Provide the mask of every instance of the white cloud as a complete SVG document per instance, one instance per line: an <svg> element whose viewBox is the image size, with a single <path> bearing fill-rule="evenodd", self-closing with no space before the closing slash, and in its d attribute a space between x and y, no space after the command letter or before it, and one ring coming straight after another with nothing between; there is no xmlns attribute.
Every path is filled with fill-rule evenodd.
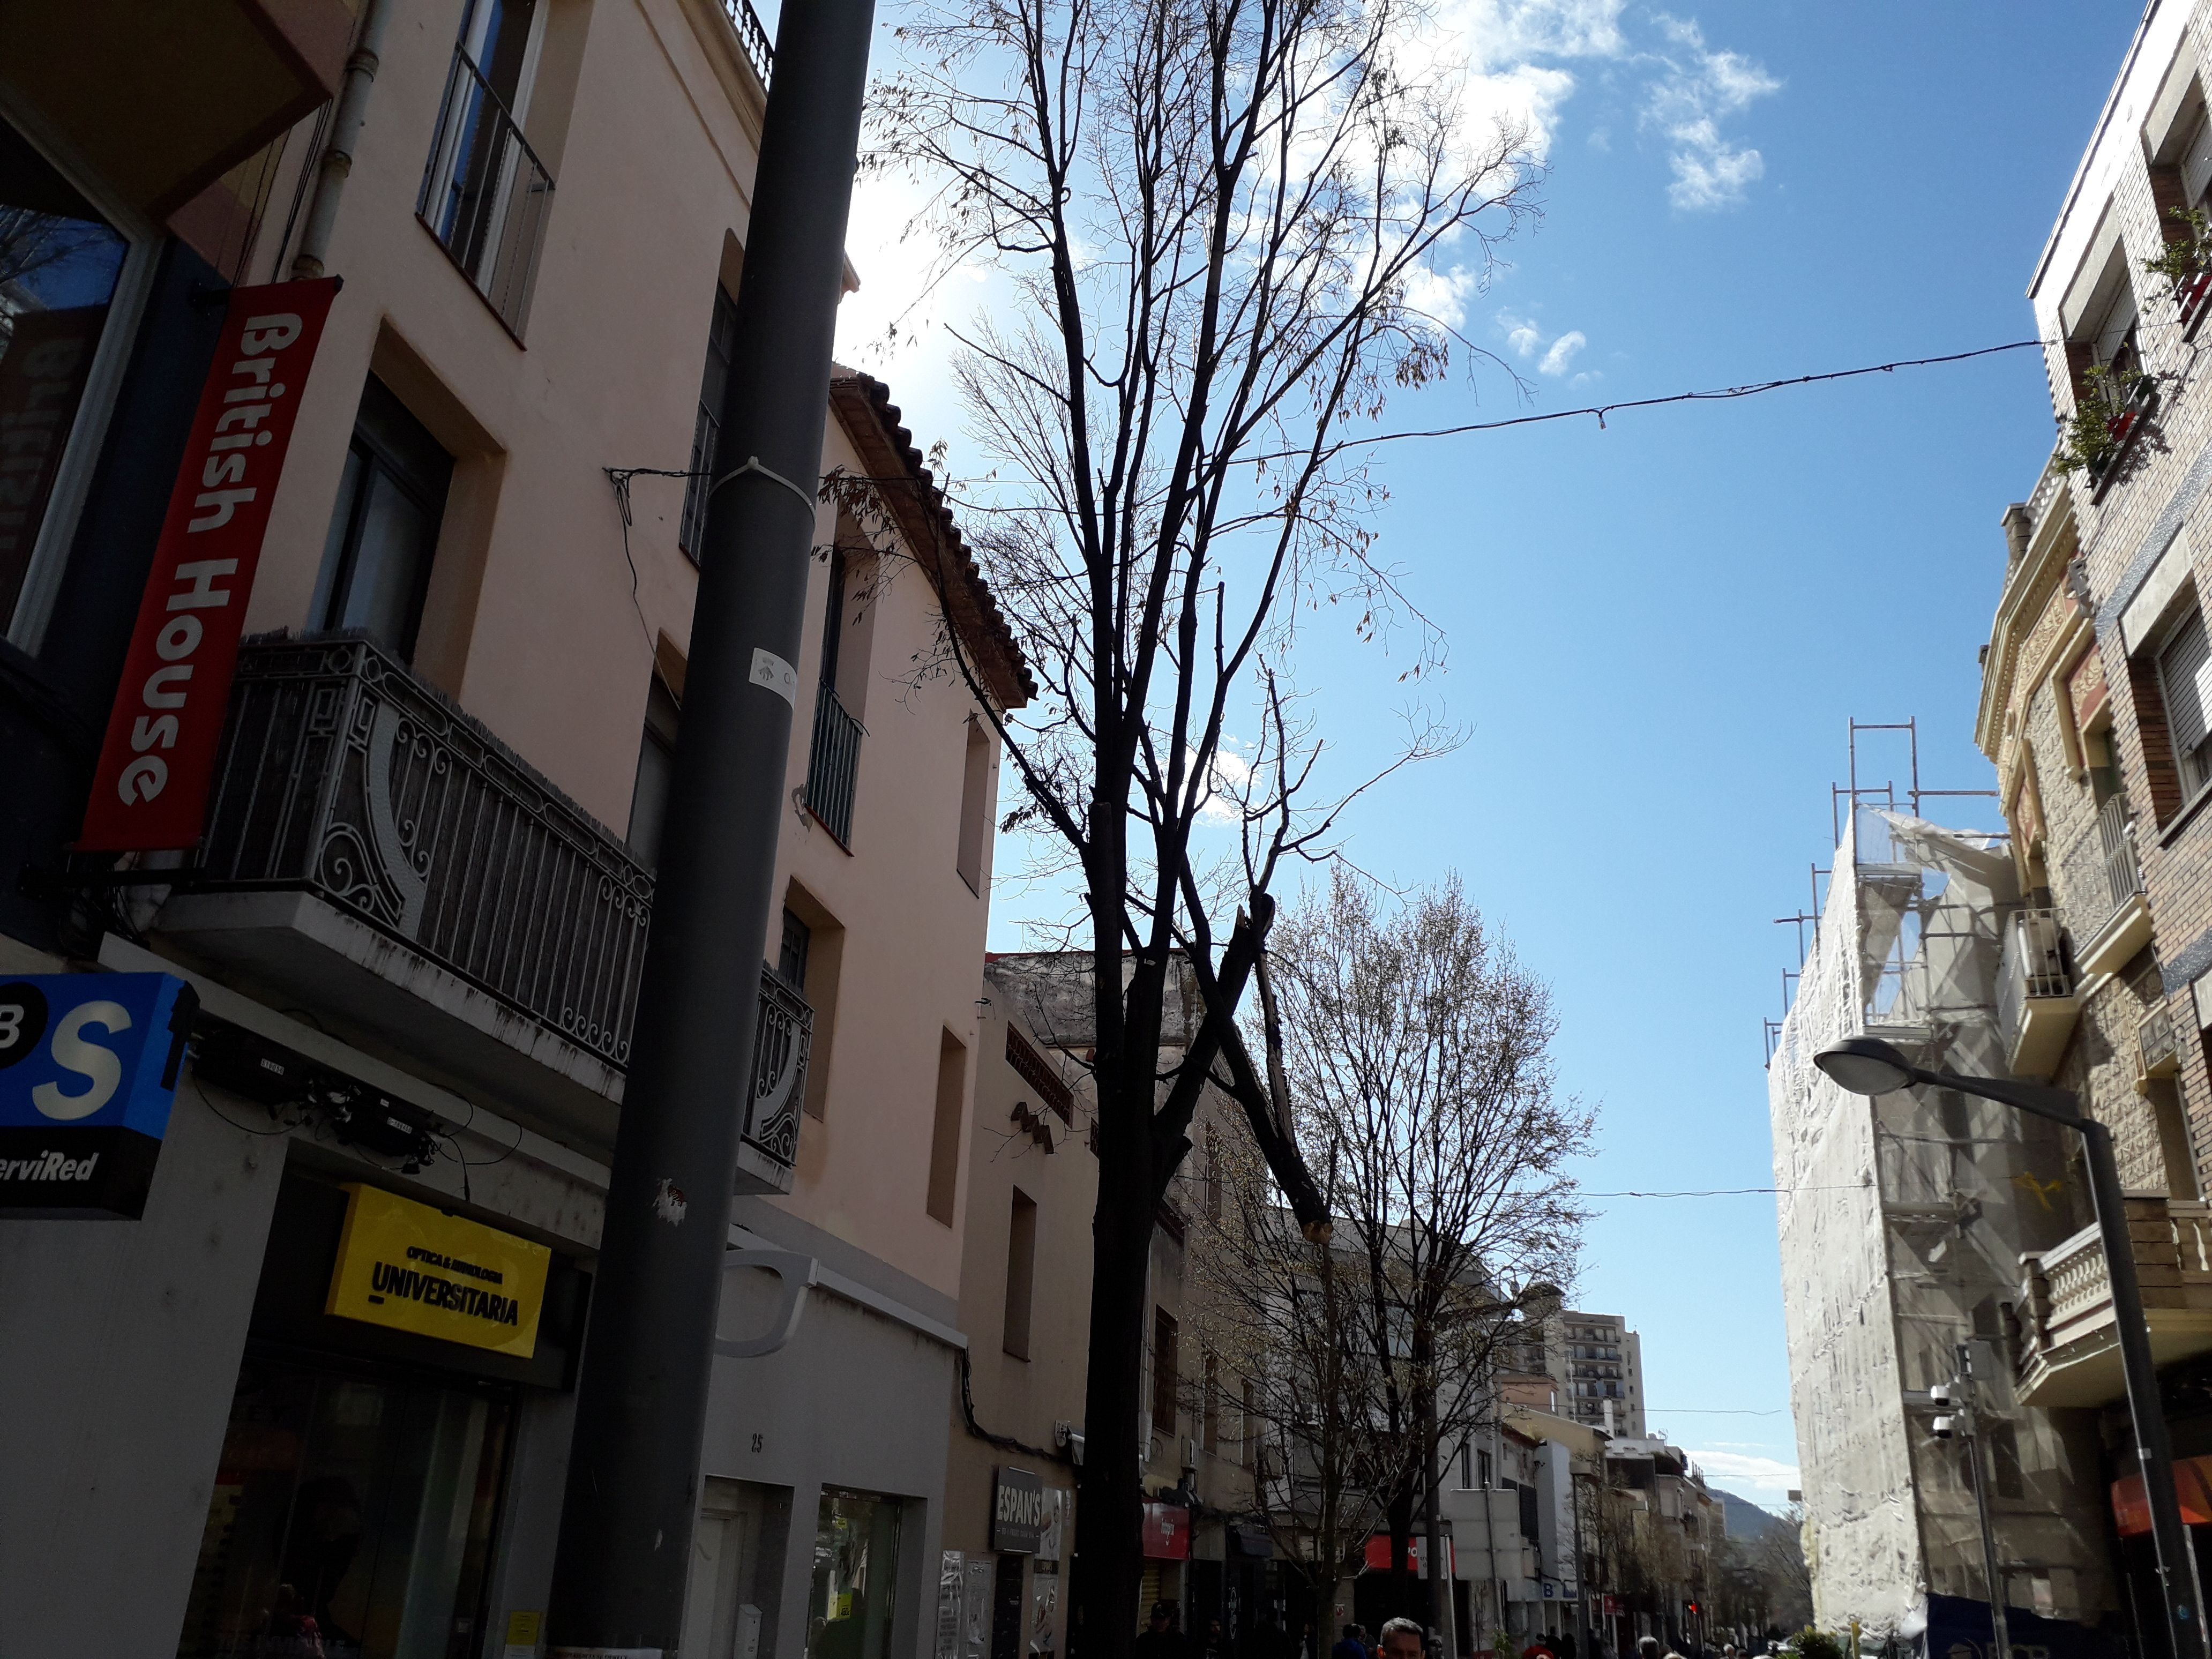
<svg viewBox="0 0 2212 1659"><path fill-rule="evenodd" d="M1478 282L1475 274L1456 265L1446 273L1425 266L1419 269L1407 283L1407 300L1414 309L1435 319L1440 325L1456 330L1464 325L1466 300L1477 290Z"/></svg>
<svg viewBox="0 0 2212 1659"><path fill-rule="evenodd" d="M1757 1501L1765 1501L1770 1507L1786 1500L1786 1493L1802 1486L1800 1468L1768 1456L1722 1449L1701 1450L1686 1448L1682 1449L1706 1474L1708 1480Z"/></svg>
<svg viewBox="0 0 2212 1659"><path fill-rule="evenodd" d="M1674 178L1668 191L1672 204L1686 211L1711 210L1741 203L1749 185L1764 175L1765 163L1758 149L1733 143L1721 131L1720 118L1740 112L1758 99L1778 92L1783 84L1753 60L1731 51L1709 49L1697 22L1662 15L1657 19L1671 48L1653 56L1659 71L1647 86L1643 120L1664 134L1670 145L1669 164Z"/></svg>
<svg viewBox="0 0 2212 1659"><path fill-rule="evenodd" d="M1575 330L1564 334L1553 342L1538 365L1539 373L1550 376L1559 376L1567 373L1576 354L1588 343L1582 331Z"/></svg>
<svg viewBox="0 0 2212 1659"><path fill-rule="evenodd" d="M1554 337L1547 335L1534 319L1510 312L1500 312L1495 321L1504 335L1507 349L1523 362L1533 362L1538 374L1556 379L1570 374L1575 356L1587 346L1587 337L1581 330L1571 330ZM1580 386L1597 377L1594 371L1575 373L1569 385Z"/></svg>

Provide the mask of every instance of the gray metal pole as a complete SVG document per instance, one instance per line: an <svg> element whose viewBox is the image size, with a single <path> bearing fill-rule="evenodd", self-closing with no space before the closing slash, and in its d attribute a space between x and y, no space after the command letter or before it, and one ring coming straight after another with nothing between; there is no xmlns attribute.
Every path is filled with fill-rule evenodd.
<svg viewBox="0 0 2212 1659"><path fill-rule="evenodd" d="M1447 1548L1441 1511L1443 1482L1440 1462L1443 1449L1432 1388L1426 1401L1426 1510L1425 1543L1428 1559L1428 1582L1431 1628L1437 1638L1443 1659L1457 1659L1459 1650L1455 1626L1452 1553Z"/></svg>
<svg viewBox="0 0 2212 1659"><path fill-rule="evenodd" d="M1993 1620L1995 1659L2013 1659L2005 1599L2006 1589L1987 1492L1989 1466L1984 1455L1981 1437L1980 1388L1972 1374L1971 1349L1962 1343L1956 1349L1959 1377L1972 1428L1965 1437L1972 1468L1973 1488L1984 1560L1985 1582Z"/></svg>
<svg viewBox="0 0 2212 1659"><path fill-rule="evenodd" d="M779 827L788 807L785 784L835 327L872 23L872 0L787 0L781 13L736 315L734 345L690 638L684 701L625 1098L606 1208L549 1613L552 1650L612 1649L649 1656L674 1650L680 1632L737 1152L746 1109Z"/></svg>

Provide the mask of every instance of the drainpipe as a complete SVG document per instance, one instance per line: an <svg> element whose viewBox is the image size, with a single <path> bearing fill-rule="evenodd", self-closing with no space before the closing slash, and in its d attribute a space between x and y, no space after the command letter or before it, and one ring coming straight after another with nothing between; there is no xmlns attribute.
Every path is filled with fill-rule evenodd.
<svg viewBox="0 0 2212 1659"><path fill-rule="evenodd" d="M345 185L365 123L369 94L380 64L380 51L390 13L389 0L363 0L354 48L348 61L327 142L319 161L318 173L298 252L289 270L294 278L321 277Z"/></svg>

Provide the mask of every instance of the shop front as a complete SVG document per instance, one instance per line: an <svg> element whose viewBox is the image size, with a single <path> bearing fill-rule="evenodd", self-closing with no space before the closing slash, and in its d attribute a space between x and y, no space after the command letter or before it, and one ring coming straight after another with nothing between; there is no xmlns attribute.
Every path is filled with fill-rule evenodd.
<svg viewBox="0 0 2212 1659"><path fill-rule="evenodd" d="M524 1446L569 1384L588 1280L571 1259L537 1242L365 1183L294 1167L279 1189L242 1362L238 1369L177 1650L181 1659L313 1651L331 1659L410 1659L500 1651L489 1633L528 1631L543 1607L507 1607L501 1593L502 1547Z"/></svg>
<svg viewBox="0 0 2212 1659"><path fill-rule="evenodd" d="M991 1468L988 1550L947 1548L940 1553L934 1659L1053 1659L1064 1649L1064 1602L1061 1572L1069 1538L1073 1493L1032 1469L1001 1464Z"/></svg>

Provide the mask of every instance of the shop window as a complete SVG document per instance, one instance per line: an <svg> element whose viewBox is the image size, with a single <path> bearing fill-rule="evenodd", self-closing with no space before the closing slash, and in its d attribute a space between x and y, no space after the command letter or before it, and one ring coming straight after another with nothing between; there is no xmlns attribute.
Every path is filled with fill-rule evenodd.
<svg viewBox="0 0 2212 1659"><path fill-rule="evenodd" d="M806 1659L888 1659L892 1639L902 1515L898 1499L875 1494L824 1488L820 1502L807 1626Z"/></svg>
<svg viewBox="0 0 2212 1659"><path fill-rule="evenodd" d="M398 1659L478 1650L514 1416L512 1393L266 1363L249 1354L237 1385L178 1650L181 1659L316 1651L329 1659Z"/></svg>
<svg viewBox="0 0 2212 1659"><path fill-rule="evenodd" d="M453 465L453 458L380 380L372 374L366 383L325 545L319 627L362 630L407 661L412 659Z"/></svg>
<svg viewBox="0 0 2212 1659"><path fill-rule="evenodd" d="M1002 1348L1008 1355L1025 1360L1030 1358L1037 1210L1035 1201L1017 1188L1012 1194L1006 1270Z"/></svg>
<svg viewBox="0 0 2212 1659"><path fill-rule="evenodd" d="M965 1047L949 1031L941 1032L926 1206L927 1214L949 1227L953 1224L959 1160L960 1134L965 1073Z"/></svg>
<svg viewBox="0 0 2212 1659"><path fill-rule="evenodd" d="M4 120L0 120L0 618L11 641L34 650L65 555L76 499L88 479L106 413L95 373L118 356L122 341L102 349L109 319L125 295L128 242L79 191Z"/></svg>

